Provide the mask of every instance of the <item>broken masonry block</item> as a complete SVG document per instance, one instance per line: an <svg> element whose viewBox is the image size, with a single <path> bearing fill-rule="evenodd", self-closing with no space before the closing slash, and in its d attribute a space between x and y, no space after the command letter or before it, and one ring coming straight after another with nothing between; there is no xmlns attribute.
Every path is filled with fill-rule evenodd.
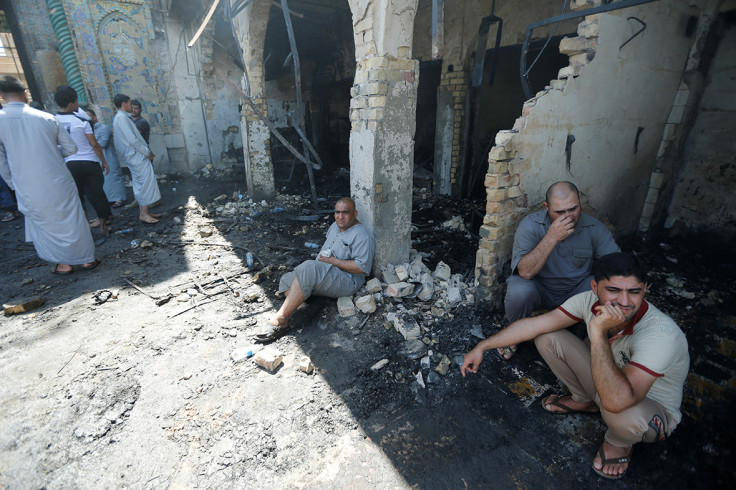
<svg viewBox="0 0 736 490"><path fill-rule="evenodd" d="M302 356L300 359L298 369L303 372L307 374L311 374L314 370L314 365L311 360L308 356Z"/></svg>
<svg viewBox="0 0 736 490"><path fill-rule="evenodd" d="M385 283L390 284L401 282L394 270L392 266L386 268L382 268L382 275Z"/></svg>
<svg viewBox="0 0 736 490"><path fill-rule="evenodd" d="M448 281L451 276L451 269L447 264L442 261L440 261L437 265L433 275L435 278L441 281Z"/></svg>
<svg viewBox="0 0 736 490"><path fill-rule="evenodd" d="M438 364L435 369L436 372L444 376L448 373L451 362L449 358L445 355L442 355L442 356Z"/></svg>
<svg viewBox="0 0 736 490"><path fill-rule="evenodd" d="M404 281L409 278L409 273L406 266L404 265L400 265L395 268L395 273L399 280L400 281Z"/></svg>
<svg viewBox="0 0 736 490"><path fill-rule="evenodd" d="M381 284L379 280L376 278L371 278L365 285L366 292L371 294L374 293L381 292L382 290Z"/></svg>
<svg viewBox="0 0 736 490"><path fill-rule="evenodd" d="M352 298L348 296L338 297L337 304L338 312L341 317L348 317L352 316L356 313Z"/></svg>
<svg viewBox="0 0 736 490"><path fill-rule="evenodd" d="M387 291L388 295L392 297L404 297L410 295L414 292L414 285L410 283L404 282L397 282L388 286Z"/></svg>
<svg viewBox="0 0 736 490"><path fill-rule="evenodd" d="M418 324L413 318L409 317L406 318L394 317L394 321L393 319L395 329L407 340L415 340L421 338L421 328Z"/></svg>
<svg viewBox="0 0 736 490"><path fill-rule="evenodd" d="M282 354L277 350L271 347L267 347L256 353L254 359L255 363L271 372L275 371L279 366L282 362Z"/></svg>
<svg viewBox="0 0 736 490"><path fill-rule="evenodd" d="M372 313L376 311L376 305L375 300L373 296L369 294L370 295L363 296L359 298L355 301L355 305L361 312L366 313Z"/></svg>
<svg viewBox="0 0 736 490"><path fill-rule="evenodd" d="M449 303L458 303L462 301L462 297L460 293L460 289L457 287L449 287L447 290L447 298Z"/></svg>

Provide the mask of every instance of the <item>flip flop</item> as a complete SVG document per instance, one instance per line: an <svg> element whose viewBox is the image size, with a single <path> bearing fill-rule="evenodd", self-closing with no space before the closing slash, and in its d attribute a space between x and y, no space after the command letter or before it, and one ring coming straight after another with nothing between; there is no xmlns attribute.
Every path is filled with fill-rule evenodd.
<svg viewBox="0 0 736 490"><path fill-rule="evenodd" d="M115 202L110 206L113 208L119 208L124 206L125 205L124 201L120 200Z"/></svg>
<svg viewBox="0 0 736 490"><path fill-rule="evenodd" d="M101 262L101 260L99 259L95 259L93 262L88 265L84 266L82 266L82 269L87 271L95 269Z"/></svg>
<svg viewBox="0 0 736 490"><path fill-rule="evenodd" d="M277 325L266 324L261 331L254 336L254 342L259 343L269 343L274 341L281 337L291 330L291 325L287 325L286 327L282 328Z"/></svg>
<svg viewBox="0 0 736 490"><path fill-rule="evenodd" d="M9 222L19 218L20 214L12 211L6 214L0 221L5 222Z"/></svg>
<svg viewBox="0 0 736 490"><path fill-rule="evenodd" d="M100 226L100 220L99 218L95 218L95 219L89 221L89 224L90 228L95 228Z"/></svg>
<svg viewBox="0 0 736 490"><path fill-rule="evenodd" d="M147 219L139 218L139 222L140 221L146 224L156 224L160 221L154 218Z"/></svg>
<svg viewBox="0 0 736 490"><path fill-rule="evenodd" d="M552 394L542 400L542 406L545 411L556 414L562 414L564 415L576 413L588 413L593 414L599 412L599 409L591 410L576 410L562 403L561 400L566 397L571 395L566 395ZM563 411L558 411L552 410L547 408L547 405L551 405L559 408Z"/></svg>
<svg viewBox="0 0 736 490"><path fill-rule="evenodd" d="M606 459L602 444L598 452L601 458L602 465L600 470L592 466L593 471L603 478L611 480L617 480L623 478L630 467L631 455L633 451L633 444L626 456L615 458ZM618 475L611 475L607 474L602 471L603 467L612 464L628 464L628 465L624 472Z"/></svg>
<svg viewBox="0 0 736 490"><path fill-rule="evenodd" d="M52 270L51 268L51 273L58 275L68 275L73 273L74 271L75 270L71 269L67 271L62 271L58 270L58 265L60 264L56 264Z"/></svg>

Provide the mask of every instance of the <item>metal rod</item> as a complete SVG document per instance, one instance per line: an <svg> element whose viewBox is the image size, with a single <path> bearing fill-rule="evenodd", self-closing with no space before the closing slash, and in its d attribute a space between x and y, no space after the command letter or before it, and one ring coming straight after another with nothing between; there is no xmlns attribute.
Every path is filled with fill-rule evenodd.
<svg viewBox="0 0 736 490"><path fill-rule="evenodd" d="M522 50L520 64L520 73L522 86L527 99L532 98L531 86L527 78L526 56L527 54L532 31L536 28L555 23L595 14L617 10L653 2L658 0L622 0L622 1L561 15L541 20L531 24L527 28L525 38L522 45Z"/></svg>
<svg viewBox="0 0 736 490"><path fill-rule="evenodd" d="M191 48L196 42L206 27L214 13L218 5L220 0L214 0L210 9L196 33L186 47Z"/></svg>
<svg viewBox="0 0 736 490"><path fill-rule="evenodd" d="M309 151L315 158L317 160L317 164L313 163L312 164L313 169L317 170L321 170L323 163L320 158L313 146L306 136L301 128L297 125L296 125L294 120L291 116L290 111L287 115L287 119L294 129L295 129Z"/></svg>

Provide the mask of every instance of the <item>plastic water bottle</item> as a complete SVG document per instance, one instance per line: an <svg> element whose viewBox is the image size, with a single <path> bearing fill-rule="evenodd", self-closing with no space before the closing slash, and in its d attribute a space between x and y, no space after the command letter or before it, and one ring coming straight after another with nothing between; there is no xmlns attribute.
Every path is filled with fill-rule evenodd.
<svg viewBox="0 0 736 490"><path fill-rule="evenodd" d="M321 248L321 246L315 243L311 242L305 242L304 245L308 248L317 249Z"/></svg>
<svg viewBox="0 0 736 490"><path fill-rule="evenodd" d="M135 230L132 228L126 228L128 229L124 229L116 231L115 234L120 235L127 234L132 232Z"/></svg>
<svg viewBox="0 0 736 490"><path fill-rule="evenodd" d="M246 255L246 262L248 267L251 268L254 266L254 258L252 252L247 252Z"/></svg>

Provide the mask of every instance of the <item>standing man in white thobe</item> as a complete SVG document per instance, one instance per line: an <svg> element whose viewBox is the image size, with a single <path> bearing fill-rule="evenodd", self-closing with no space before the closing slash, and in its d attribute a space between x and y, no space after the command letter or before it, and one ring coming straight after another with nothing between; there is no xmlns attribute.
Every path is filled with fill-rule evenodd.
<svg viewBox="0 0 736 490"><path fill-rule="evenodd" d="M8 75L0 77L0 95L7 103L7 107L0 112L0 174L9 186L15 190L19 209L25 217L26 241L32 241L41 259L57 263L52 272L58 274L71 274L74 266L82 264L83 269L92 269L100 263L95 258L94 242L80 201L75 183L61 156L73 155L78 149L67 132L52 115L29 107L24 87L18 79Z"/></svg>
<svg viewBox="0 0 736 490"><path fill-rule="evenodd" d="M139 217L140 221L149 224L158 223L159 214L153 214L149 212L149 206L162 198L160 193L152 166L154 155L140 134L131 117L131 101L129 96L122 94L116 94L113 101L118 110L113 121L114 144L119 154L127 164L131 173L134 195L140 206Z"/></svg>

